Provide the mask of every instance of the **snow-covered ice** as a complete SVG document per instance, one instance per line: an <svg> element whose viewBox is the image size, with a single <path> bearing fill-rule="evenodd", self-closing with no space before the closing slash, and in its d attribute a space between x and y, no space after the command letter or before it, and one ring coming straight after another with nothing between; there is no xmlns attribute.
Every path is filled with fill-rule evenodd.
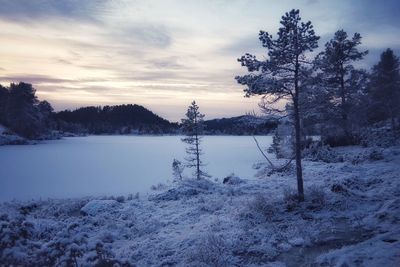
<svg viewBox="0 0 400 267"><path fill-rule="evenodd" d="M0 146L0 201L15 199L48 198L56 198L110 195L125 195L138 192L143 193L148 192L151 186L171 180L172 174L171 164L174 158L183 161L185 151L185 147L178 136L91 136L66 138L62 140L46 141L38 145L12 146ZM243 178L252 178L255 172L252 168L252 164L262 159L251 136L206 136L203 143L204 161L208 165L204 168L213 177L221 179L233 172ZM263 145L268 146L272 138L268 136L257 137ZM191 171L186 171L184 175L189 176Z"/></svg>

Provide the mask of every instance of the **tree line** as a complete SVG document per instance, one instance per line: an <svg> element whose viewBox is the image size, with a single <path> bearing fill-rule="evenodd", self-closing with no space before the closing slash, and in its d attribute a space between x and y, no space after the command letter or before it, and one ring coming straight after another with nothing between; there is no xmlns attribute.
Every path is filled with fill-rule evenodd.
<svg viewBox="0 0 400 267"><path fill-rule="evenodd" d="M142 106L134 104L130 104L110 106L95 106L83 107L72 110L67 110L54 112L53 108L49 102L38 100L34 87L28 83L21 82L19 83L12 83L7 87L0 85L0 123L19 135L28 139L40 139L57 138L60 133L87 134L179 134L183 132L179 123L172 123L165 119L159 116ZM276 121L268 121L262 120L253 115L245 115L237 117L209 120L204 122L204 129L203 134L209 135L222 134L234 135L267 134L277 127Z"/></svg>
<svg viewBox="0 0 400 267"><path fill-rule="evenodd" d="M120 105L99 107L101 106L82 107L72 111L68 110L62 111L57 113L56 116L59 120L79 128L77 129L68 129L75 131L83 131L78 129L83 127L83 130L90 134L124 134L137 133L154 134L171 133L175 131L177 127L177 124L172 123L160 117L142 106L134 104L129 104L125 105Z"/></svg>
<svg viewBox="0 0 400 267"><path fill-rule="evenodd" d="M49 102L45 101L39 101L35 94L35 90L31 84L22 82L18 83L11 83L9 87L0 86L0 123L6 126L18 134L29 139L36 139L42 136L50 133L51 129L55 129L56 125L54 117L53 109Z"/></svg>

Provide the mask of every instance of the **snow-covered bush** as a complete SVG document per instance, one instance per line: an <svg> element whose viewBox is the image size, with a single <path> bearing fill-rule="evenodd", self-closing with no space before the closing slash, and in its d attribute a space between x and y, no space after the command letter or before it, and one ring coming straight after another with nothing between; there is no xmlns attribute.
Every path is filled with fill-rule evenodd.
<svg viewBox="0 0 400 267"><path fill-rule="evenodd" d="M383 149L374 147L376 148L368 149L364 150L363 152L359 153L352 158L351 160L352 164L356 165L362 163L366 161L375 161L384 159L383 150Z"/></svg>
<svg viewBox="0 0 400 267"><path fill-rule="evenodd" d="M182 163L182 162L176 159L174 159L172 165L173 176L175 180L181 180L183 179L182 174L184 170L185 166Z"/></svg>
<svg viewBox="0 0 400 267"><path fill-rule="evenodd" d="M295 209L295 208L299 206L299 202L298 195L297 191L289 187L285 187L283 191L283 201L287 211L291 211Z"/></svg>
<svg viewBox="0 0 400 267"><path fill-rule="evenodd" d="M156 191L163 190L167 187L166 185L162 183L158 183L157 185L152 185L150 188L151 190Z"/></svg>
<svg viewBox="0 0 400 267"><path fill-rule="evenodd" d="M245 182L245 181L238 177L233 173L231 173L231 174L224 178L223 179L223 184L232 185L237 185Z"/></svg>
<svg viewBox="0 0 400 267"><path fill-rule="evenodd" d="M320 161L328 163L333 163L342 162L344 161L343 157L336 152L328 146L321 146L320 143L313 143L307 148L303 151L303 157L309 160L314 161Z"/></svg>
<svg viewBox="0 0 400 267"><path fill-rule="evenodd" d="M257 171L255 175L255 177L260 178L265 178L275 174L282 176L286 176L294 174L295 170L293 162L288 163L288 162L283 163L282 166L270 166L272 165L266 162L262 162L260 163L253 164L253 168Z"/></svg>
<svg viewBox="0 0 400 267"><path fill-rule="evenodd" d="M318 186L312 185L314 186L309 187L308 190L308 194L306 197L306 199L310 201L314 208L319 208L323 207L326 203L326 194L323 188Z"/></svg>
<svg viewBox="0 0 400 267"><path fill-rule="evenodd" d="M100 213L107 213L119 207L120 203L115 200L90 200L85 206L81 208L81 213L84 215L96 216Z"/></svg>
<svg viewBox="0 0 400 267"><path fill-rule="evenodd" d="M125 197L123 196L118 196L117 198L116 196L116 201L120 203L124 203L125 201Z"/></svg>
<svg viewBox="0 0 400 267"><path fill-rule="evenodd" d="M266 198L264 194L257 194L247 205L247 207L250 212L254 212L260 215L262 215L265 220L270 220L272 216L276 213L277 209L276 208L267 197Z"/></svg>
<svg viewBox="0 0 400 267"><path fill-rule="evenodd" d="M207 235L200 239L200 242L190 250L187 256L187 261L189 266L204 267L224 267L233 266L234 264L233 256L228 244L223 238L217 235L212 233L208 233Z"/></svg>
<svg viewBox="0 0 400 267"><path fill-rule="evenodd" d="M202 179L189 179L181 181L177 186L168 190L149 197L149 200L156 201L169 201L178 200L183 198L187 199L202 193L208 193L215 188L216 185L212 182L206 179L200 178Z"/></svg>
<svg viewBox="0 0 400 267"><path fill-rule="evenodd" d="M400 143L400 130L393 131L390 126L384 125L374 125L374 126L361 129L360 134L361 144L365 147L389 147Z"/></svg>

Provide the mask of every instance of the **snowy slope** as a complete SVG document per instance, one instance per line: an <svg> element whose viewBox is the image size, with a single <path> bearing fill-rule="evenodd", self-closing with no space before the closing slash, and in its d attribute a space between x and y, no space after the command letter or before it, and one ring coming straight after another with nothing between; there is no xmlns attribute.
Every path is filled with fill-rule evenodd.
<svg viewBox="0 0 400 267"><path fill-rule="evenodd" d="M0 205L0 263L19 265L53 265L68 266L72 264L86 265L118 263L133 266L311 266L399 266L400 252L400 147L393 147L380 151L382 157L375 157L371 149L353 148L352 152L339 148L336 153L342 153L345 162L335 163L305 162L305 181L307 200L300 205L292 199L290 190L285 188L296 186L294 174L285 175L277 174L263 180L243 180L236 178L225 184L202 181L185 181L155 192L148 196L132 196L128 199L71 199L5 203Z"/></svg>

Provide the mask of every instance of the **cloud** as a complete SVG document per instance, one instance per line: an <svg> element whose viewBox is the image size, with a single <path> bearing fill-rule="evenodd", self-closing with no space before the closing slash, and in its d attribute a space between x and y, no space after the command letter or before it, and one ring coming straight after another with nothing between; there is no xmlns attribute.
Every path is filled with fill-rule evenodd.
<svg viewBox="0 0 400 267"><path fill-rule="evenodd" d="M108 5L106 0L70 0L66 1L58 0L55 1L51 0L40 0L36 1L28 0L20 0L16 1L12 0L0 0L0 16L9 20L18 21L26 21L34 19L52 18L56 17L77 19L82 20L97 20L96 17L100 14L105 11Z"/></svg>
<svg viewBox="0 0 400 267"><path fill-rule="evenodd" d="M24 82L33 84L37 84L50 83L55 84L67 82L77 82L73 80L72 80L56 78L54 77L43 75L42 75L21 74L18 75L2 76L0 76L0 81L4 81L16 83L20 82Z"/></svg>

